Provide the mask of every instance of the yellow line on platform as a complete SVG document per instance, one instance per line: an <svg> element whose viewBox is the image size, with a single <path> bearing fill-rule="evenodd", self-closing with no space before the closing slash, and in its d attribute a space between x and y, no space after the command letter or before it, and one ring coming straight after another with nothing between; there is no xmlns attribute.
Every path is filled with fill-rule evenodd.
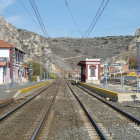
<svg viewBox="0 0 140 140"><path fill-rule="evenodd" d="M19 91L17 90L8 90L11 91ZM0 90L1 91L7 91L5 90ZM20 89L19 88L19 90L20 90Z"/></svg>

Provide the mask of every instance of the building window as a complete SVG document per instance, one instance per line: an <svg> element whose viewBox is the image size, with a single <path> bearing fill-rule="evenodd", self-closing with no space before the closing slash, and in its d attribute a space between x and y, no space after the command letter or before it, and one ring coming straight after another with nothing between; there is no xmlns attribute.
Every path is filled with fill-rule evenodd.
<svg viewBox="0 0 140 140"><path fill-rule="evenodd" d="M90 75L91 77L95 76L95 67L93 66L91 66Z"/></svg>

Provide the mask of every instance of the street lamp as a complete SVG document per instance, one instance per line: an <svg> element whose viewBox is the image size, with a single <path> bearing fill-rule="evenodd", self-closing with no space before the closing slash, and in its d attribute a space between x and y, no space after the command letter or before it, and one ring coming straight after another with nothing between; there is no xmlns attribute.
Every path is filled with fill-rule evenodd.
<svg viewBox="0 0 140 140"><path fill-rule="evenodd" d="M137 47L137 93L139 93L139 49L140 41L136 41Z"/></svg>
<svg viewBox="0 0 140 140"><path fill-rule="evenodd" d="M105 86L105 57L104 60L104 77L103 86Z"/></svg>
<svg viewBox="0 0 140 140"><path fill-rule="evenodd" d="M128 65L127 76L129 75L129 54L125 55L128 57Z"/></svg>

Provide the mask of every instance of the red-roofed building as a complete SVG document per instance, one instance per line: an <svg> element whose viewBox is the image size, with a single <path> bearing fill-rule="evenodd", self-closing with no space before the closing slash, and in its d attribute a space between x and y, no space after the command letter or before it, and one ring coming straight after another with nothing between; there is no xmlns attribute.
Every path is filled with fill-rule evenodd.
<svg viewBox="0 0 140 140"><path fill-rule="evenodd" d="M19 82L24 80L26 82L28 77L27 76L27 71L28 67L24 65L23 64L23 59L25 54L26 53L18 48L17 47L16 42L13 47L12 45L2 40L0 40L0 84L7 83L8 75L9 77L9 81L10 83L12 77L12 81L15 82L19 83ZM8 62L7 60L8 58ZM8 72L7 70L8 68ZM8 73L9 71L9 75Z"/></svg>

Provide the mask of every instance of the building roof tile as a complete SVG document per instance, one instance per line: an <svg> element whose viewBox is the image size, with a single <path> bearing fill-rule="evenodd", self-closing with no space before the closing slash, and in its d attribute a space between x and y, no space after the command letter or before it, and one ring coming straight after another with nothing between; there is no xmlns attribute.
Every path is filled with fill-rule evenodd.
<svg viewBox="0 0 140 140"><path fill-rule="evenodd" d="M0 40L0 48L11 48L12 46L12 45L2 40Z"/></svg>

